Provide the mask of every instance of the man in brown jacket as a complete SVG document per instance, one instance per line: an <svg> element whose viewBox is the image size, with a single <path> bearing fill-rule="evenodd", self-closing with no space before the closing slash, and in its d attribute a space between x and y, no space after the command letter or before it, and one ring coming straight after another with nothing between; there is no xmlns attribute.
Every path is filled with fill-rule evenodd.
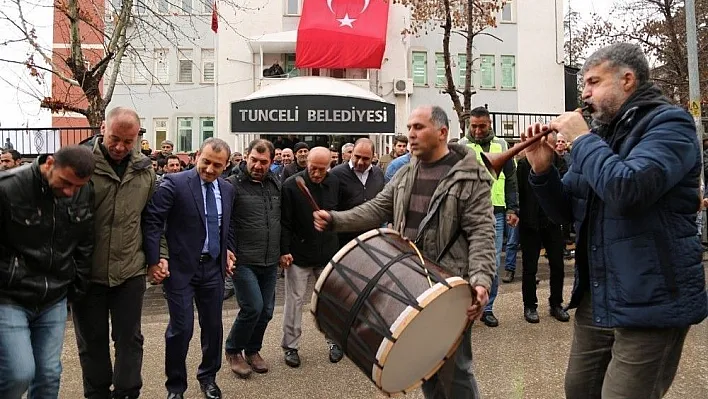
<svg viewBox="0 0 708 399"><path fill-rule="evenodd" d="M95 191L95 242L91 275L91 285L85 297L73 305L73 316L83 377L84 394L86 398L138 398L142 385L141 372L143 353L143 337L141 333L141 316L143 296L146 288L145 276L147 272L146 260L142 247L141 216L143 209L154 192L155 178L150 159L138 150L140 122L137 113L130 109L119 107L110 111L101 127L102 135L94 137L87 145L92 145L96 167L91 180ZM113 368L110 357L109 336L113 338L115 349L115 362ZM109 332L109 317L111 322L112 332Z"/></svg>
<svg viewBox="0 0 708 399"><path fill-rule="evenodd" d="M491 179L488 172L477 162L475 153L462 146L447 143L449 122L445 111L436 106L423 106L414 110L409 119L408 126L411 152L414 157L374 199L348 211L340 212L317 211L314 215L316 229L323 230L328 226L337 231L360 231L375 228L390 220L401 233L414 241L428 258L437 259L450 242L449 252L442 254L439 264L454 274L468 279L477 295L466 312L472 320L479 319L486 304L495 270L494 219L490 195ZM447 361L437 374L422 385L425 398L445 398L464 399L479 398L479 391L472 371L471 328L466 331L456 354Z"/></svg>

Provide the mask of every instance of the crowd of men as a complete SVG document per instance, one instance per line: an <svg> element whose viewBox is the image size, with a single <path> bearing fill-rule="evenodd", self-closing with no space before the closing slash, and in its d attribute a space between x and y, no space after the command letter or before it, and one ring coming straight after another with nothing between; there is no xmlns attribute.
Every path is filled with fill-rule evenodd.
<svg viewBox="0 0 708 399"><path fill-rule="evenodd" d="M317 278L334 254L358 234L387 224L415 242L423 254L470 282L474 296L466 315L491 327L500 324L492 311L500 280L512 282L516 266L500 265L504 233L516 230L523 257L522 295L525 320L537 324L536 274L541 247L545 247L551 269L549 307L555 320L569 321L568 309L576 309L574 331L565 384L567 398L661 398L673 382L688 329L708 316L701 243L696 233L701 155L690 115L669 103L649 81L647 60L636 45L618 44L597 51L585 62L583 99L593 105L593 130L578 111L563 114L546 126L530 125L521 141L551 130L558 132L528 147L516 160L510 159L497 177L484 167L480 154L505 152L508 143L495 136L487 109L472 109L467 135L455 143L450 141L448 115L438 106L417 107L407 120L408 135L397 137L394 149L375 166L375 144L365 137L342 147L341 153L300 142L283 149L264 139L252 140L244 154L235 153L223 139L208 138L186 164L173 154L174 144L165 140L157 153L139 139L140 119L135 110L119 107L109 111L98 135L82 144L63 147L52 155L41 155L30 163L0 174L0 398L57 398L60 384L62 347L68 305L74 322L86 398L138 398L142 387L143 336L141 330L142 301L147 282L162 285L170 314L165 339L165 385L169 399L182 398L189 382L186 361L197 306L202 358L195 377L206 399L223 397L215 378L225 357L232 372L242 378L270 370L261 353L264 335L273 316L278 269L284 269L285 299L281 345L285 364L299 368L303 305L308 278ZM479 398L479 392L472 369L471 325L457 350L421 388L426 398ZM564 227L573 224L577 235L576 279L570 304L562 306ZM222 311L230 280L241 309L225 335ZM342 347L333 337L325 337L331 363L342 360ZM314 212L295 180L301 177L321 210ZM514 234L509 234L507 249L514 248ZM111 360L111 340L116 352Z"/></svg>

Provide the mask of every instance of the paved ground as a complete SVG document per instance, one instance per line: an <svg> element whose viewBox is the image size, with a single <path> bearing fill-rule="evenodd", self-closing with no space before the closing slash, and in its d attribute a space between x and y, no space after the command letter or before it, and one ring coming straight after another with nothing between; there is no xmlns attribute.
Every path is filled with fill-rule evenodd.
<svg viewBox="0 0 708 399"><path fill-rule="evenodd" d="M481 324L475 326L473 332L474 368L483 397L497 399L548 399L563 398L563 381L571 337L571 323L560 323L550 317L544 307L540 306L541 323L534 325L525 322L522 313L520 275L513 284L503 284L494 309L502 324L498 328L490 329ZM279 280L276 314L266 334L263 355L270 363L271 371L265 375L254 375L250 380L240 380L231 373L225 361L217 380L226 398L352 399L383 398L363 373L347 359L338 364L329 364L323 336L315 329L311 314L306 313L303 318L304 337L300 351L303 363L299 369L291 369L284 364L279 346L282 328L282 280ZM158 287L150 287L146 296L143 329L145 348L143 371L144 385L142 398L164 398L164 333L167 321L167 312ZM690 330L677 376L667 399L708 398L708 321ZM82 398L81 375L73 327L68 323L63 356L64 367L60 398ZM200 359L198 329L197 325L188 357L188 369L191 377L185 398L202 398L194 375ZM232 299L225 304L224 322L227 332L236 314L236 301ZM572 271L569 262L566 267L565 297L569 299ZM538 294L541 305L548 296L548 281L542 281ZM540 277L547 280L547 266L541 265ZM413 399L423 398L419 390L407 396Z"/></svg>

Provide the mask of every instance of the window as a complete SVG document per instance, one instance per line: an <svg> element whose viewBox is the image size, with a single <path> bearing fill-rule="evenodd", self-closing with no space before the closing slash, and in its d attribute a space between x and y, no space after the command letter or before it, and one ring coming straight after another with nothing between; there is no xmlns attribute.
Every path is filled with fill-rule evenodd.
<svg viewBox="0 0 708 399"><path fill-rule="evenodd" d="M201 49L202 67L202 82L207 83L213 83L215 80L215 72L214 49Z"/></svg>
<svg viewBox="0 0 708 399"><path fill-rule="evenodd" d="M413 82L414 86L423 86L427 85L427 52L418 52L414 51L412 54L412 72Z"/></svg>
<svg viewBox="0 0 708 399"><path fill-rule="evenodd" d="M295 54L286 54L285 59L285 66L284 70L288 77L294 77L299 76L299 71L295 66Z"/></svg>
<svg viewBox="0 0 708 399"><path fill-rule="evenodd" d="M147 84L149 81L150 71L145 62L149 63L149 59L145 50L138 50L135 52L130 54L126 57L123 58L123 62L127 63L124 78L128 83L139 84ZM123 65L121 65L121 69L123 69Z"/></svg>
<svg viewBox="0 0 708 399"><path fill-rule="evenodd" d="M514 5L512 0L507 0L501 11L501 16L500 21L504 23L513 23L514 21L514 12L513 14Z"/></svg>
<svg viewBox="0 0 708 399"><path fill-rule="evenodd" d="M155 142L153 148L160 148L161 142L167 139L167 128L168 118L154 118L153 123L155 135Z"/></svg>
<svg viewBox="0 0 708 399"><path fill-rule="evenodd" d="M162 83L164 84L169 83L169 73L168 50L166 49L155 49L153 61L154 61L154 69L153 78L155 83Z"/></svg>
<svg viewBox="0 0 708 399"><path fill-rule="evenodd" d="M515 80L515 56L511 55L501 55L501 89L516 89Z"/></svg>
<svg viewBox="0 0 708 399"><path fill-rule="evenodd" d="M179 49L178 52L179 63L178 78L178 83L192 83L193 79L192 73L193 65L193 59L192 55L193 53L191 49Z"/></svg>
<svg viewBox="0 0 708 399"><path fill-rule="evenodd" d="M492 89L496 88L495 71L495 55L480 55L480 88L487 89Z"/></svg>
<svg viewBox="0 0 708 399"><path fill-rule="evenodd" d="M458 84L460 87L464 87L465 83L465 79L467 68L467 58L466 54L458 54L458 61L459 75ZM471 83L471 87L473 86L473 82L469 82Z"/></svg>
<svg viewBox="0 0 708 399"><path fill-rule="evenodd" d="M187 14L192 14L193 10L193 0L181 0L181 7L184 13Z"/></svg>
<svg viewBox="0 0 708 399"><path fill-rule="evenodd" d="M186 152L191 152L192 148L192 118L177 118L178 126L177 147L177 151Z"/></svg>
<svg viewBox="0 0 708 399"><path fill-rule="evenodd" d="M202 142L209 138L214 137L214 117L201 117L200 120L200 136Z"/></svg>
<svg viewBox="0 0 708 399"><path fill-rule="evenodd" d="M285 15L299 15L301 14L302 2L304 0L284 0L285 2Z"/></svg>
<svg viewBox="0 0 708 399"><path fill-rule="evenodd" d="M445 86L446 84L445 64L444 57L444 53L436 53L436 83L435 81L436 86Z"/></svg>
<svg viewBox="0 0 708 399"><path fill-rule="evenodd" d="M157 10L159 14L167 14L169 11L169 0L156 0L157 6Z"/></svg>

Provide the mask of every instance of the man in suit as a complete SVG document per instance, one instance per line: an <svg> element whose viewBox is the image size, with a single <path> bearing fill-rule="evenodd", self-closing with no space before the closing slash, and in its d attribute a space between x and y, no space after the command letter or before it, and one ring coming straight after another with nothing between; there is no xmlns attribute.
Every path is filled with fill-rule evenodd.
<svg viewBox="0 0 708 399"><path fill-rule="evenodd" d="M143 217L144 245L149 268L148 276L157 283L164 281L170 318L166 333L166 367L168 399L182 399L187 387L186 357L193 330L193 299L198 308L203 358L197 373L201 389L207 399L221 398L221 392L215 381L216 375L221 366L221 355L223 338L222 317L222 300L225 276L232 273L234 258L232 251L227 249L234 189L220 176L229 163L230 151L228 143L216 138L210 138L204 141L197 155L197 164L193 170L166 175L146 209ZM160 243L164 230L169 257L160 257Z"/></svg>

